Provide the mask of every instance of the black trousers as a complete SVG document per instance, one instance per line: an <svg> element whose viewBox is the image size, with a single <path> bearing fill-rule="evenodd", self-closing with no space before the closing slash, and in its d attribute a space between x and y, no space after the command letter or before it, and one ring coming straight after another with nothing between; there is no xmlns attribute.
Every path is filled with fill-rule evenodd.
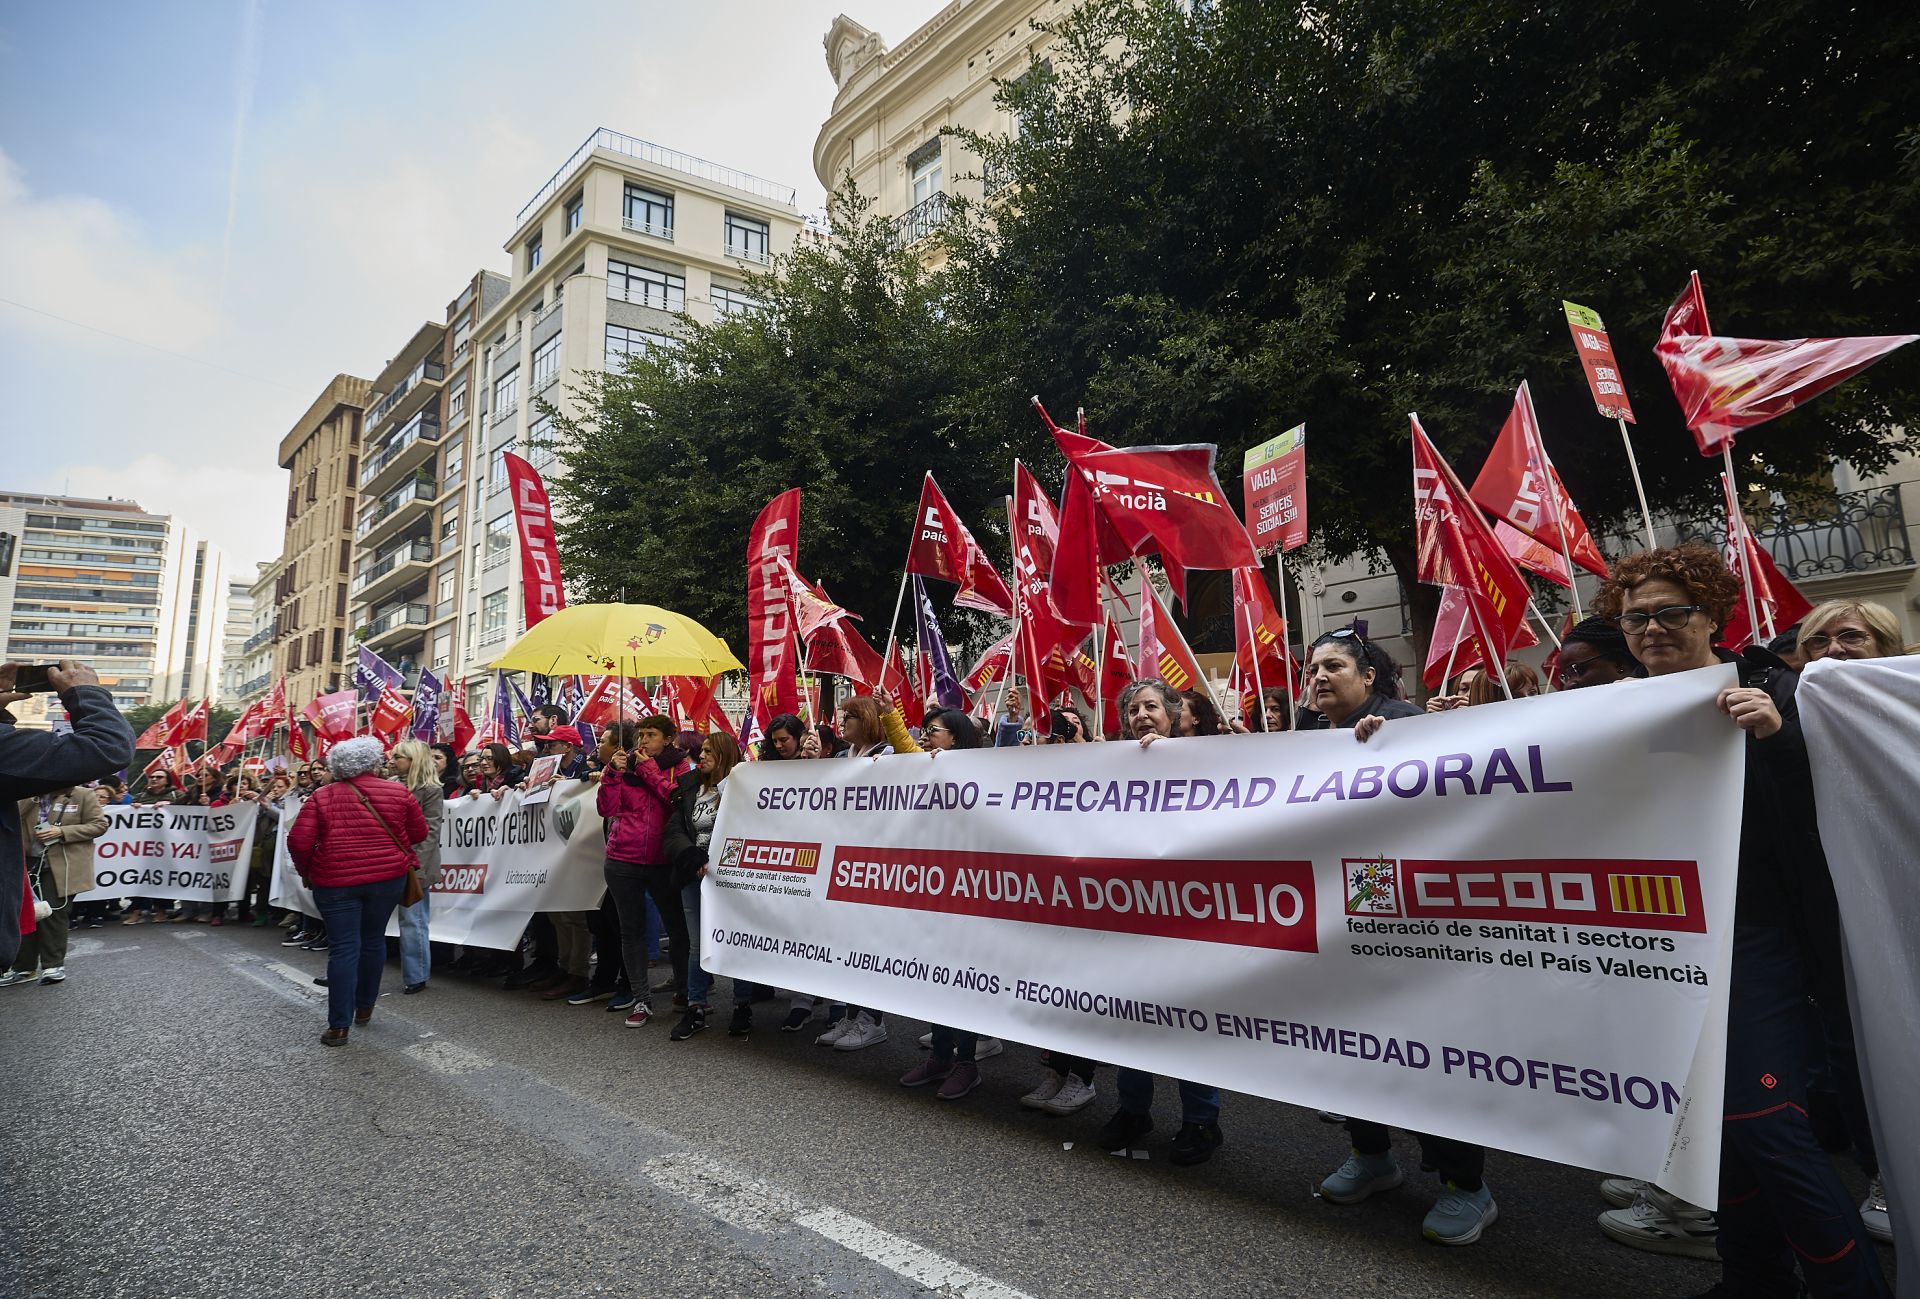
<svg viewBox="0 0 1920 1299"><path fill-rule="evenodd" d="M671 868L663 865L639 865L608 858L605 864L605 879L617 907L622 945L632 990L647 1001L646 899L651 896L670 943L670 955L676 993L684 997L687 989L688 930L679 888L674 887Z"/></svg>
<svg viewBox="0 0 1920 1299"><path fill-rule="evenodd" d="M1718 1248L1723 1261L1723 1279L1731 1294L1758 1299L1797 1296L1796 1261L1811 1293L1818 1298L1887 1299L1892 1294L1851 1195L1816 1138L1807 1115L1807 1080L1814 1047L1813 1028L1806 1010L1810 989L1800 945L1786 929L1737 925L1734 934L1727 1031L1727 1058L1721 1156Z"/></svg>
<svg viewBox="0 0 1920 1299"><path fill-rule="evenodd" d="M593 969L592 986L595 992L615 991L625 986L627 979L619 916L613 894L611 890L604 894L600 907L590 922L597 958Z"/></svg>
<svg viewBox="0 0 1920 1299"><path fill-rule="evenodd" d="M1485 1161L1485 1147L1450 1138L1415 1132L1421 1145L1424 1162L1433 1166L1443 1180L1463 1190L1476 1191L1482 1186ZM1390 1152L1391 1142L1388 1126L1367 1120L1350 1118L1345 1123L1354 1149L1366 1155L1382 1155Z"/></svg>

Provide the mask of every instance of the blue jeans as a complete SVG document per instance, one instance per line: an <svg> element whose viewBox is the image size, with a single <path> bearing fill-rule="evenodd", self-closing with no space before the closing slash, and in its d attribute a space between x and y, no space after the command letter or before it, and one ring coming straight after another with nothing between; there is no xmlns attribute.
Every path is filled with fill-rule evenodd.
<svg viewBox="0 0 1920 1299"><path fill-rule="evenodd" d="M386 958L385 928L404 891L404 875L392 879L349 886L314 888L313 894L327 927L330 944L328 952L328 1027L348 1029L356 1010L370 1010L375 1004Z"/></svg>
<svg viewBox="0 0 1920 1299"><path fill-rule="evenodd" d="M1217 1088L1179 1080L1177 1084L1181 1105L1183 1123L1212 1124L1217 1122L1220 1111L1220 1096ZM1144 1071L1122 1068L1118 1072L1118 1094L1121 1111L1143 1116L1150 1113L1155 1085L1154 1075Z"/></svg>
<svg viewBox="0 0 1920 1299"><path fill-rule="evenodd" d="M400 951L403 976L406 985L424 984L429 980L431 969L431 956L429 932L430 897L423 897L421 901L409 907L403 906L398 909Z"/></svg>
<svg viewBox="0 0 1920 1299"><path fill-rule="evenodd" d="M700 961L702 943L701 930L701 881L696 880L682 889L682 900L688 931L687 999L689 1006L702 1006L706 1005L713 980L711 974L701 968Z"/></svg>

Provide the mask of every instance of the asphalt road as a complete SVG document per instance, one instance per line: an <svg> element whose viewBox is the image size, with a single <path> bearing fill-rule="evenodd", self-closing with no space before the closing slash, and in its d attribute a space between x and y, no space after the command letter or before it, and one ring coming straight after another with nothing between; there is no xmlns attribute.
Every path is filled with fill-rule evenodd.
<svg viewBox="0 0 1920 1299"><path fill-rule="evenodd" d="M12 1299L405 1295L410 1299L952 1294L977 1299L1134 1296L1686 1296L1708 1288L1718 1266L1634 1252L1599 1235L1596 1174L1495 1152L1488 1167L1501 1218L1478 1246L1445 1250L1419 1238L1433 1186L1411 1142L1398 1143L1409 1184L1364 1205L1338 1208L1314 1199L1312 1186L1344 1157L1343 1133L1306 1111L1236 1095L1225 1099L1225 1146L1202 1167L1174 1168L1163 1144L1179 1124L1172 1088L1163 1085L1147 1159L1111 1157L1089 1142L1113 1107L1110 1070L1094 1107L1066 1119L1032 1113L1015 1102L1036 1081L1035 1051L1016 1044L985 1064L982 1088L956 1105L896 1086L924 1026L897 1021L886 1045L840 1054L776 1029L771 1005L750 1040L728 1039L721 1024L685 1043L668 1042L668 1020L626 1031L616 1016L443 977L421 996L401 997L394 965L374 1020L343 1049L321 1048L323 954L280 948L278 930L141 925L76 934L67 984L0 989L0 1293Z"/></svg>

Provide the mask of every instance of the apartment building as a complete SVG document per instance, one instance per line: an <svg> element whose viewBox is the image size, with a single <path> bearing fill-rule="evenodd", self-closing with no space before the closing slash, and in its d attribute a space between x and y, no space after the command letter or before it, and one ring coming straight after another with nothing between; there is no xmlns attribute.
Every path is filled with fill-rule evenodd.
<svg viewBox="0 0 1920 1299"><path fill-rule="evenodd" d="M267 695L275 678L274 630L278 611L275 594L283 565L277 556L273 561L255 564L255 576L246 588L247 634L240 647L238 681L233 698L241 708Z"/></svg>
<svg viewBox="0 0 1920 1299"><path fill-rule="evenodd" d="M471 485L466 496L465 591L457 662L467 679L471 708L482 700L485 665L524 629L513 519L502 455L514 451L544 471L555 463L551 420L540 404L571 410L570 388L586 373L619 366L628 354L672 346L685 321L756 309L744 278L790 250L802 226L792 188L603 128L588 137L520 210L506 248L513 262L506 293L488 308L477 332L479 355L473 426L464 451Z"/></svg>
<svg viewBox="0 0 1920 1299"><path fill-rule="evenodd" d="M226 614L222 629L222 648L218 688L214 695L215 701L229 708L243 706L242 688L246 681L246 643L253 631L253 600L250 580L230 577L226 585Z"/></svg>
<svg viewBox="0 0 1920 1299"><path fill-rule="evenodd" d="M326 387L280 442L278 461L290 477L280 570L274 588L274 674L286 677L289 702L297 708L315 695L339 688L348 678L349 590L356 536L382 529L385 518L401 507L403 495L375 499L364 514L360 511L359 483L363 425L371 397L370 381L340 373ZM404 504L415 502L410 485Z"/></svg>
<svg viewBox="0 0 1920 1299"><path fill-rule="evenodd" d="M156 662L156 686L160 700L213 698L218 694L222 680L225 627L228 619L228 560L223 551L205 540L189 540L175 575L177 583L170 602L173 619L166 657Z"/></svg>

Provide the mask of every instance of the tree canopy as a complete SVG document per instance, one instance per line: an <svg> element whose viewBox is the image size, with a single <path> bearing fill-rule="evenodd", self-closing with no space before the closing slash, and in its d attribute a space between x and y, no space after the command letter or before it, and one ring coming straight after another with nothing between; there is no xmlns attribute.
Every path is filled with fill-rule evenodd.
<svg viewBox="0 0 1920 1299"><path fill-rule="evenodd" d="M1000 91L1020 125L1014 138L962 137L999 184L989 199L958 202L941 269L923 272L852 194L839 195L833 243L801 248L766 285L767 312L693 329L684 349L593 383L567 459L565 561L592 592L671 602L735 636L742 622L744 533L760 503L788 485L806 488L801 568L872 620L889 610L922 469L933 469L975 531L993 536L1013 454L1053 462L1025 403L1038 392L1058 414L1084 402L1095 434L1115 443L1216 442L1231 492L1241 450L1305 419L1314 540L1327 560L1381 549L1406 583L1424 630L1433 598L1413 581L1407 414L1413 410L1470 482L1521 378L1530 379L1549 448L1573 496L1592 519L1624 521L1634 501L1617 435L1593 410L1562 314L1563 297L1606 317L1639 420L1635 438L1655 507L1708 506L1718 465L1698 456L1651 352L1662 313L1697 267L1719 332L1767 338L1912 330L1920 190L1920 10L1782 0L1593 6L1501 0L1343 0L1338 4L1088 0L1057 25L1048 62ZM1842 458L1869 472L1891 460L1920 384L1920 349L1909 349L1801 410L1740 437L1743 477L1762 486L1795 483Z"/></svg>

